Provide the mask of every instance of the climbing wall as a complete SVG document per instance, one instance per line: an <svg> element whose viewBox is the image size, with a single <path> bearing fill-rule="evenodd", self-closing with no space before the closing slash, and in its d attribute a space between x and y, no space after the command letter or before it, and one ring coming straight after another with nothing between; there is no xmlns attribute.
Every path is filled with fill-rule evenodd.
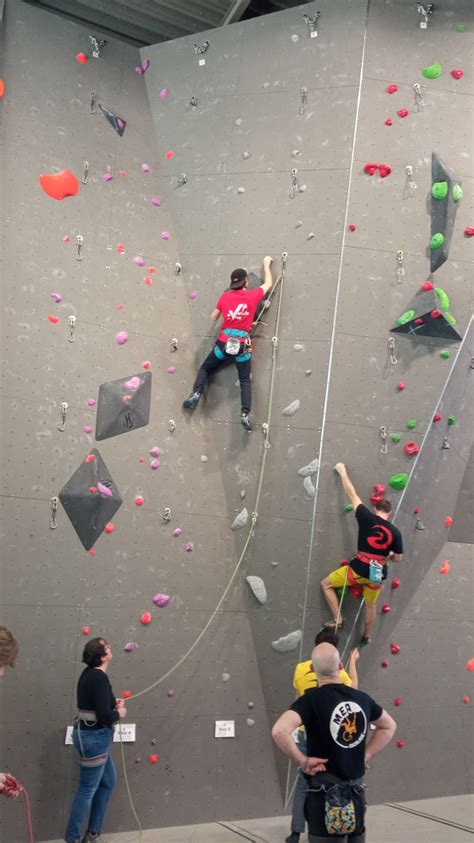
<svg viewBox="0 0 474 843"><path fill-rule="evenodd" d="M454 209L450 192L448 257L432 278L451 300L439 315L455 314L458 337L464 336L472 304L468 227L472 225L472 140L469 135L472 82L469 60L474 22L468 3L446 3L421 31L412 3L370 2L329 0L314 4L140 51L109 41L94 60L87 30L19 2L8 1L3 24L4 253L2 328L2 501L4 517L1 621L14 629L22 646L18 669L2 679L2 757L30 790L38 841L61 836L77 773L74 751L64 746L65 727L72 717L81 650L88 636L104 635L115 649L110 674L115 692L132 691L127 721L137 723L137 741L124 747L133 800L144 827L281 813L287 793L287 765L271 745L270 724L291 699L292 670L327 616L319 595L319 580L354 548L354 525L331 467L344 459L361 494L414 466L402 445L426 439L416 464L417 490L434 479L426 470L449 433L453 447L442 455L453 509L469 454L467 372L451 381L465 386L444 406L434 449L431 422L460 344L392 331L423 282L430 277L432 154L434 150L465 193ZM245 266L259 275L264 254L274 255L273 278L285 272L256 336L253 357L254 433L241 429L235 370L221 371L192 417L180 409L198 364L216 336L209 315L234 266ZM395 671L379 671L387 646L400 635L397 669L411 670L408 648L424 653L424 626L415 622L404 639L396 626L420 611L409 604L407 592L424 588L406 558L399 601L379 624L373 650L364 653L363 684L386 704L402 695L407 747L416 742L427 676L414 677L414 703ZM445 526L439 493L435 513L421 509L431 553L418 549L438 618L448 582L453 594L469 567L439 577ZM103 533L86 551L68 517L84 513L84 498L75 498L78 467L99 512L122 501ZM394 758L372 800L437 794L438 775L407 793L400 785L419 746ZM119 782L108 813L107 830L134 828L118 751ZM57 202L41 190L39 176L69 169L79 181L78 194ZM111 419L97 417L100 386L120 380L108 393L131 402ZM26 839L21 802L8 807L4 837L13 843ZM268 597L260 605L244 579L248 575L262 577ZM214 739L215 720L235 721L236 738ZM147 372L152 376L150 407L139 396ZM357 604L348 597L347 647ZM102 436L119 418L123 433L106 439ZM247 525L232 532L231 525L245 507ZM253 518L256 532L237 570ZM423 105L415 109L415 82L420 83ZM381 454L381 428L387 429L387 454ZM459 772L452 792L468 788ZM96 478L97 449L106 467ZM459 672L468 657L458 648ZM61 493L57 513L50 501ZM448 432L448 415L458 420Z"/></svg>

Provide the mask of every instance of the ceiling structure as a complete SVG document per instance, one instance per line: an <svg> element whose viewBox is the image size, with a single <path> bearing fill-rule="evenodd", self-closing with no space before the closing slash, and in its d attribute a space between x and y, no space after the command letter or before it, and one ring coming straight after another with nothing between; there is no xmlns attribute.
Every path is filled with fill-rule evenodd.
<svg viewBox="0 0 474 843"><path fill-rule="evenodd" d="M301 4L301 0L163 0L89 0L23 0L30 4L98 30L103 34L140 46L144 46L178 38L242 20L287 9Z"/></svg>

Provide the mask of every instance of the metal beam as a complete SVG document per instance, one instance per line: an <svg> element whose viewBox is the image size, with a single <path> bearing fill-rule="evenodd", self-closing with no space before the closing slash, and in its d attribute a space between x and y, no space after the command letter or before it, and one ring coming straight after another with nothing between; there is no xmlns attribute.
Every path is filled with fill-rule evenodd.
<svg viewBox="0 0 474 843"><path fill-rule="evenodd" d="M249 6L250 0L234 0L231 5L231 6L225 15L220 25L222 26L233 23L239 21L246 10Z"/></svg>

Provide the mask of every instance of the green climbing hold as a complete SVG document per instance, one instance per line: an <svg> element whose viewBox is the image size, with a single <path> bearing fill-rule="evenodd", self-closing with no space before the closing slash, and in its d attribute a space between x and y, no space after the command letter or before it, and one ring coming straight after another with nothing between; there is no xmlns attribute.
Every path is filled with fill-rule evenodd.
<svg viewBox="0 0 474 843"><path fill-rule="evenodd" d="M344 512L349 512L353 511L353 506L350 504L346 504L344 507Z"/></svg>
<svg viewBox="0 0 474 843"><path fill-rule="evenodd" d="M457 322L457 320L448 312L444 312L444 316L449 325L454 328L456 326Z"/></svg>
<svg viewBox="0 0 474 843"><path fill-rule="evenodd" d="M450 352L446 350L440 352L440 357L444 359L449 359L450 357Z"/></svg>
<svg viewBox="0 0 474 843"><path fill-rule="evenodd" d="M401 438L402 438L400 434L392 434L391 437L392 442L396 443L400 442Z"/></svg>
<svg viewBox="0 0 474 843"><path fill-rule="evenodd" d="M452 192L452 196L454 201L457 202L461 199L463 195L463 191L460 185L458 184L454 184Z"/></svg>
<svg viewBox="0 0 474 843"><path fill-rule="evenodd" d="M448 295L440 288L436 288L435 293L438 299L439 304L442 310L446 311L449 310L450 303Z"/></svg>
<svg viewBox="0 0 474 843"><path fill-rule="evenodd" d="M395 474L391 476L388 482L391 488L395 490L403 490L406 486L408 482L408 474L404 473L398 473L400 474Z"/></svg>
<svg viewBox="0 0 474 843"><path fill-rule="evenodd" d="M443 246L444 242L444 235L441 233L437 233L431 237L430 246L431 250L436 250Z"/></svg>
<svg viewBox="0 0 474 843"><path fill-rule="evenodd" d="M457 29L458 32L463 33L465 32L465 26L461 24L461 25L458 26Z"/></svg>
<svg viewBox="0 0 474 843"><path fill-rule="evenodd" d="M422 71L423 76L428 79L436 79L440 77L442 73L442 65L438 62L434 62L431 66L424 67Z"/></svg>
<svg viewBox="0 0 474 843"><path fill-rule="evenodd" d="M417 425L417 421L415 420L409 420L407 423L407 429L411 430L415 429Z"/></svg>
<svg viewBox="0 0 474 843"><path fill-rule="evenodd" d="M454 415L450 415L448 418L448 425L452 426L453 425L456 423L456 418Z"/></svg>
<svg viewBox="0 0 474 843"><path fill-rule="evenodd" d="M416 314L415 310L409 310L404 313L396 320L396 324L399 326L403 325L408 322L414 318Z"/></svg>
<svg viewBox="0 0 474 843"><path fill-rule="evenodd" d="M432 195L434 199L440 200L445 199L448 194L448 181L441 181L439 182L435 182L432 186Z"/></svg>

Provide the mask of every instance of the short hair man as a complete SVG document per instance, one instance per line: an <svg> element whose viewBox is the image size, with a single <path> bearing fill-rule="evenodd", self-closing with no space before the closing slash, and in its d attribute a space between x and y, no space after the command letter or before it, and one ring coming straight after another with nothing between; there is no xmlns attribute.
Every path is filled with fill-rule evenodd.
<svg viewBox="0 0 474 843"><path fill-rule="evenodd" d="M304 774L300 771L297 777L293 802L290 835L286 838L285 843L298 843L300 836L305 830L305 819L304 808L308 787L308 783ZM318 682L311 659L296 664L294 675L293 686L299 698L309 690L318 686ZM356 647L351 653L347 673L340 662L339 671L340 682L348 687L358 688L358 678L356 665L359 657L359 652ZM330 644L337 649L339 641L339 637L334 631L323 629L315 636L315 647L324 642ZM297 744L300 750L305 754L307 750L306 734L303 725L298 731Z"/></svg>
<svg viewBox="0 0 474 843"><path fill-rule="evenodd" d="M390 742L396 730L396 722L367 694L341 684L339 673L340 656L338 652L331 644L323 643L313 649L312 659L319 686L310 690L292 704L274 725L272 732L273 739L279 747L309 779L309 790L306 798L305 811L309 832L309 843L327 843L328 838L337 843L365 843L365 801L363 797L363 778L368 762ZM339 835L327 827L325 810L327 800L330 805L338 804L342 806L353 803L353 822L348 830L343 824ZM295 744L292 734L301 724L305 726L308 747L307 756ZM372 739L366 745L370 722L376 727Z"/></svg>
<svg viewBox="0 0 474 843"><path fill-rule="evenodd" d="M199 370L191 393L183 403L183 408L193 410L197 405L210 375L224 364L234 360L238 371L241 394L241 423L249 433L252 429L249 417L251 406L251 348L250 333L258 306L272 285L271 265L273 259L268 255L263 260L264 274L264 283L256 289L248 289L249 280L246 269L238 268L232 271L230 278L230 289L222 294L210 316L215 322L222 316L222 322L216 343L213 350L204 361Z"/></svg>
<svg viewBox="0 0 474 843"><path fill-rule="evenodd" d="M333 614L333 620L324 625L328 628L336 630L342 627L344 620L340 613L340 605L334 589L358 584L362 586L365 603L365 627L360 646L364 646L370 642L371 631L376 614L375 605L387 575L387 562L389 558L395 562L401 561L403 552L403 543L401 534L397 527L389 520L393 510L389 501L382 498L375 503L373 513L364 505L350 480L344 464L339 462L334 468L341 478L343 487L354 510L359 527L357 550L355 557L346 565L332 572L320 582L326 600Z"/></svg>

